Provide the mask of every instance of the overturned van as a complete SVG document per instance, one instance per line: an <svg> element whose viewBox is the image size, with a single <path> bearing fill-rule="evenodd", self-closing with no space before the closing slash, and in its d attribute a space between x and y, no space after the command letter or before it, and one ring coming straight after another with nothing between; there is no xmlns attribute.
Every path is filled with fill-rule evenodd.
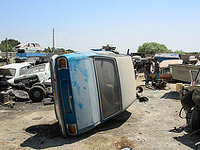
<svg viewBox="0 0 200 150"><path fill-rule="evenodd" d="M51 72L52 86L54 95L55 109L56 115L63 134L64 136L69 135L78 135L83 133L91 129L97 125L117 115L122 112L129 107L136 98L136 85L135 81L133 64L130 56L121 55L110 52L97 53L93 52L76 52L78 53L65 54L60 56L56 56L52 57L51 64Z"/></svg>

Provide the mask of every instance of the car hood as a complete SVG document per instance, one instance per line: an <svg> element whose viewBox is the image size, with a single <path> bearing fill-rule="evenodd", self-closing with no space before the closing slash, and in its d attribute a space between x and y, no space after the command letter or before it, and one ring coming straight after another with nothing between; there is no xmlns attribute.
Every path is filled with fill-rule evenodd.
<svg viewBox="0 0 200 150"><path fill-rule="evenodd" d="M16 84L23 80L29 79L32 78L30 79L34 79L38 78L37 74L32 74L28 75L20 76L14 79L14 83Z"/></svg>
<svg viewBox="0 0 200 150"><path fill-rule="evenodd" d="M12 84L13 84L15 80L22 80L30 78L35 78L33 77L37 78L35 77L39 78L40 83L41 82L45 80L48 80L44 78L45 74L44 72L37 72L39 73L30 74L26 74L16 77L13 78L7 81ZM50 72L48 73L49 75L45 78L49 78L50 76Z"/></svg>

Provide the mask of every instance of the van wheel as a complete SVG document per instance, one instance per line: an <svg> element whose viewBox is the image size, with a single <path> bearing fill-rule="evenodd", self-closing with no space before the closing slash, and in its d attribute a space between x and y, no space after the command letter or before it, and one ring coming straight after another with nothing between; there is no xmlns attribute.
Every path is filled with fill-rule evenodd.
<svg viewBox="0 0 200 150"><path fill-rule="evenodd" d="M39 102L43 100L45 96L45 91L43 87L39 86L36 86L32 87L29 91L29 98L34 102Z"/></svg>

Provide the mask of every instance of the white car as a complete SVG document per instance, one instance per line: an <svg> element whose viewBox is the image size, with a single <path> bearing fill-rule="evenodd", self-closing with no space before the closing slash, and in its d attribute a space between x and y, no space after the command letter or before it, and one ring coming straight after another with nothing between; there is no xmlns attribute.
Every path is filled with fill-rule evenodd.
<svg viewBox="0 0 200 150"><path fill-rule="evenodd" d="M50 79L50 68L49 63L42 63L44 64L40 64L33 67L29 69L29 70L26 74L27 77L29 74L37 74L38 77L40 82L46 81L46 80Z"/></svg>
<svg viewBox="0 0 200 150"><path fill-rule="evenodd" d="M29 71L25 74L14 79L14 85L19 87L20 88L28 93L30 99L34 102L38 102L44 99L47 95L52 93L51 87L50 72L50 68L49 63L45 63L37 65L29 69ZM15 91L15 94L13 94L17 97L20 97L20 95L18 95Z"/></svg>
<svg viewBox="0 0 200 150"><path fill-rule="evenodd" d="M6 80L10 83L14 83L14 78L15 78L24 74L27 73L27 72L31 66L31 64L29 63L13 63L15 64L10 64L0 67L0 80Z"/></svg>
<svg viewBox="0 0 200 150"><path fill-rule="evenodd" d="M41 46L36 42L29 42L25 44L20 44L14 47L14 50L18 52L22 52L25 53L23 52L28 53L35 53L39 51L41 51Z"/></svg>
<svg viewBox="0 0 200 150"><path fill-rule="evenodd" d="M37 81L38 82L42 83L46 82L45 83L50 81L50 68L49 63L44 63L42 64L38 64L40 65L33 66L24 74L20 76L13 78L13 82L11 83L17 84L15 83L22 82L26 82L25 87L26 85L29 89L30 88L32 87L32 83ZM32 81L33 79L34 77L34 81ZM49 84L51 84L50 82Z"/></svg>

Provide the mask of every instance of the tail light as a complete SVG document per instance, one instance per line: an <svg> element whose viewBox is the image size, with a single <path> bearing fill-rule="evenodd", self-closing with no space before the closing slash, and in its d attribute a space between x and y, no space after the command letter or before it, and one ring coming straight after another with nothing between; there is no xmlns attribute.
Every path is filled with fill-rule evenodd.
<svg viewBox="0 0 200 150"><path fill-rule="evenodd" d="M67 124L67 126L69 133L73 135L77 134L77 131L76 124Z"/></svg>
<svg viewBox="0 0 200 150"><path fill-rule="evenodd" d="M61 69L67 69L67 62L65 58L63 57L59 59L58 64L58 68Z"/></svg>

